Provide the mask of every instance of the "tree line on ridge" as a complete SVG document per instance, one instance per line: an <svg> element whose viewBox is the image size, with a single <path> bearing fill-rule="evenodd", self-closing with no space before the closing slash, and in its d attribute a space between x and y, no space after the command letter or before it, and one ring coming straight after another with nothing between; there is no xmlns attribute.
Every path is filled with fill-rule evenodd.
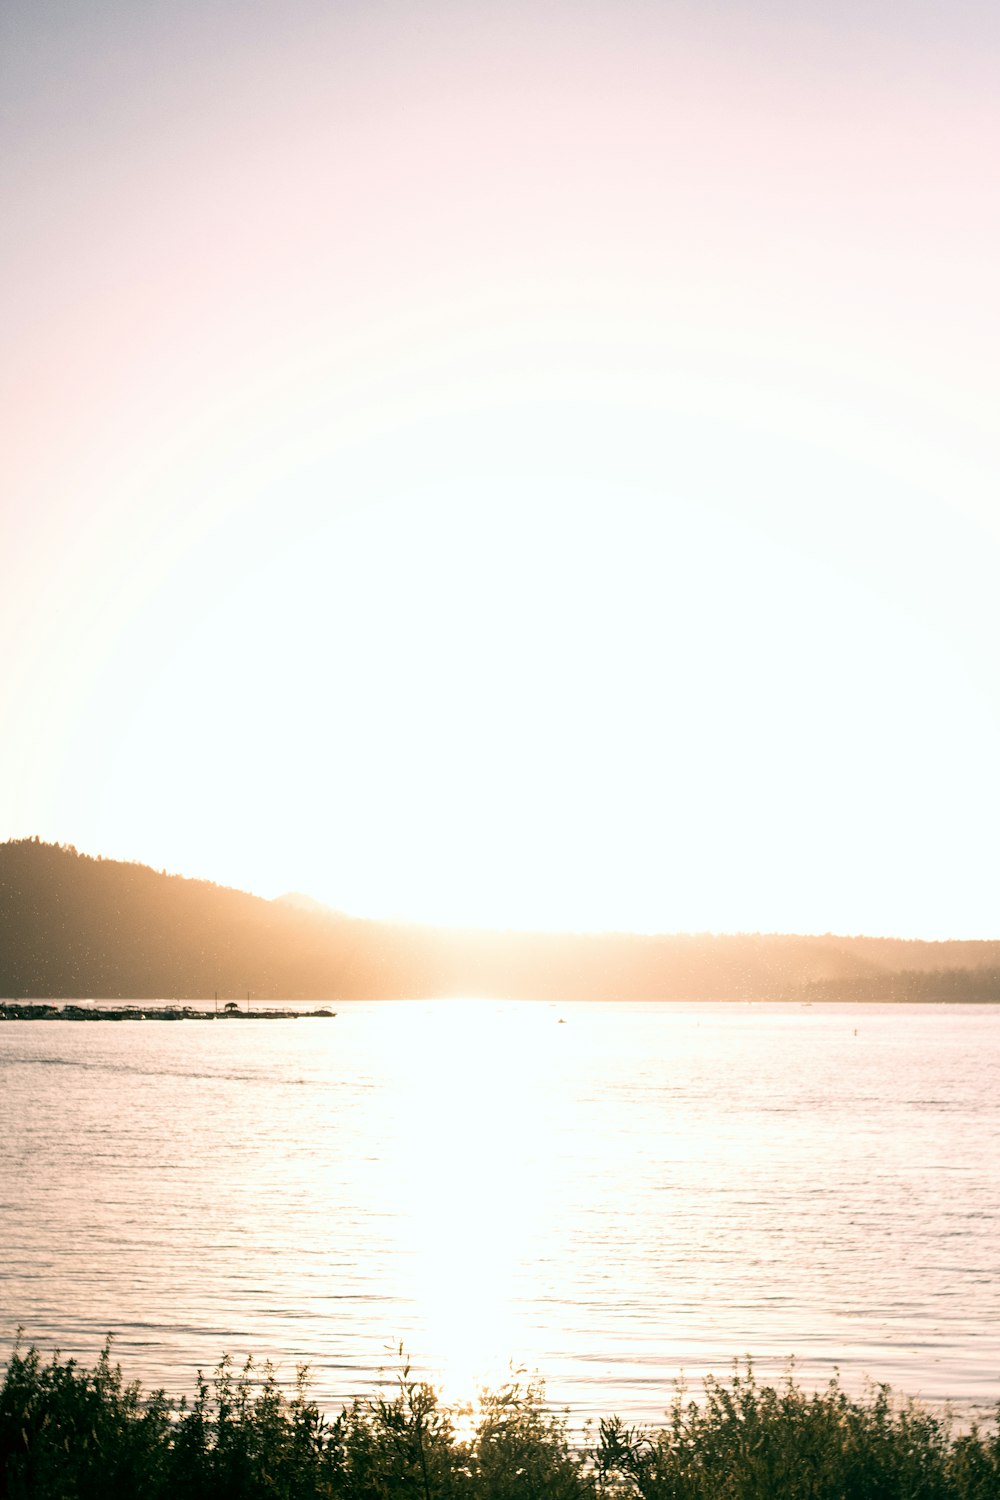
<svg viewBox="0 0 1000 1500"><path fill-rule="evenodd" d="M20 838L0 845L0 998L204 999L252 994L255 999L331 999L479 995L556 1000L756 1000L1000 1001L1000 942L924 942L883 938L768 934L554 934L455 929L366 920L293 899L265 900L247 893L129 863L86 856L67 846Z"/></svg>

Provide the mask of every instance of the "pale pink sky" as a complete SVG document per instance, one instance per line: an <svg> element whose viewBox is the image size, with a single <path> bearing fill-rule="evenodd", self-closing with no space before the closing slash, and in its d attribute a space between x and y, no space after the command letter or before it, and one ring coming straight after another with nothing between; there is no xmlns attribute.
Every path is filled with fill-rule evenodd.
<svg viewBox="0 0 1000 1500"><path fill-rule="evenodd" d="M80 4L11 0L1 15L2 513L0 836L35 834L272 894L296 886L351 910L534 925L821 929L997 936L1000 736L997 294L1000 15L987 6L581 5Z"/></svg>

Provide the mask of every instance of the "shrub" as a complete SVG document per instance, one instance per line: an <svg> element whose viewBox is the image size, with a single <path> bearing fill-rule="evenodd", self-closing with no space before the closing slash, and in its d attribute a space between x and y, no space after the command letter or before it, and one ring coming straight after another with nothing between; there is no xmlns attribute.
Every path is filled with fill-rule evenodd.
<svg viewBox="0 0 1000 1500"><path fill-rule="evenodd" d="M662 1430L629 1429L617 1419L602 1421L595 1465L604 1493L641 1500L846 1500L1000 1500L1000 1444L974 1428L965 1436L953 1437L950 1417L936 1417L912 1402L897 1406L887 1385L872 1386L862 1401L850 1399L835 1377L823 1393L806 1394L790 1376L780 1388L758 1384L749 1361L743 1374L737 1364L728 1385L708 1376L702 1403L675 1396Z"/></svg>
<svg viewBox="0 0 1000 1500"><path fill-rule="evenodd" d="M24 1353L15 1345L0 1395L0 1477L3 1495L11 1500L105 1500L110 1495L154 1497L161 1493L162 1461L171 1439L171 1404L159 1390L143 1401L138 1383L125 1385L120 1366L110 1364L110 1339L103 1348L92 1372L79 1368L72 1359L62 1363L57 1355L45 1366L34 1347Z"/></svg>
<svg viewBox="0 0 1000 1500"><path fill-rule="evenodd" d="M482 1396L473 1433L464 1439L456 1420L469 1411L442 1406L432 1386L414 1379L404 1361L393 1396L353 1402L331 1422L309 1396L306 1370L300 1367L292 1395L285 1395L270 1364L258 1373L250 1360L237 1372L225 1357L209 1382L199 1374L195 1398L175 1403L158 1390L146 1397L111 1364L109 1339L92 1370L15 1345L0 1392L0 1497L4 1500L397 1500L997 1500L1000 1495L1000 1406L995 1427L954 1434L949 1416L938 1417L911 1403L897 1404L886 1386L872 1386L860 1401L848 1396L835 1378L822 1393L807 1393L790 1377L779 1387L759 1384L749 1363L724 1382L709 1377L700 1402L675 1394L661 1429L630 1428L616 1418L602 1420L594 1447L573 1445L564 1418L546 1409L542 1385L514 1376L504 1388Z"/></svg>

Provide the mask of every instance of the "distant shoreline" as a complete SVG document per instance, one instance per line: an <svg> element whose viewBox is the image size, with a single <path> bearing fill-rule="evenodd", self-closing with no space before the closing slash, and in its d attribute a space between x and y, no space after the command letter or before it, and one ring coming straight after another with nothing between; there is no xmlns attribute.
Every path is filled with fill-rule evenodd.
<svg viewBox="0 0 1000 1500"><path fill-rule="evenodd" d="M350 918L297 897L275 901L134 865L80 855L71 847L15 839L0 845L0 994L17 1006L31 1000L74 1004L93 999L107 1009L190 1004L209 1014L215 995L294 1008L319 1001L433 999L446 996L549 1001L890 1002L1000 1002L1000 940L931 940L766 933L550 933L441 928Z"/></svg>
<svg viewBox="0 0 1000 1500"><path fill-rule="evenodd" d="M311 1009L285 1008L271 1001L267 1008L253 1010L229 1001L230 1009L204 1010L168 1001L157 1004L98 1005L94 1002L58 1004L37 999L0 1001L0 1021L87 1021L91 1022L269 1020L317 1018L336 1018L337 1012L318 1000ZM1000 1006L1000 998L967 998L913 997L860 999L854 996L828 997L814 1001L778 996L764 999L693 997L684 1000L671 996L656 998L622 996L619 1000L605 1000L589 997L566 998L556 1001L547 996L530 997L476 996L486 1002L555 1005L709 1005L754 1007L777 1005L790 1009L830 1006ZM461 1002L464 997L443 995L434 997L397 996L387 1002L418 1005L438 1002ZM351 998L341 1003L387 1003L386 997Z"/></svg>
<svg viewBox="0 0 1000 1500"><path fill-rule="evenodd" d="M100 1007L66 1004L60 1007L44 1002L0 1002L0 1021L30 1020L95 1021L180 1021L187 1020L214 1021L317 1018L333 1018L337 1012L324 1008L312 1010L272 1009L260 1010L242 1009L233 1001L221 1010L196 1010L187 1005L166 1004L162 1006L130 1005L115 1007Z"/></svg>

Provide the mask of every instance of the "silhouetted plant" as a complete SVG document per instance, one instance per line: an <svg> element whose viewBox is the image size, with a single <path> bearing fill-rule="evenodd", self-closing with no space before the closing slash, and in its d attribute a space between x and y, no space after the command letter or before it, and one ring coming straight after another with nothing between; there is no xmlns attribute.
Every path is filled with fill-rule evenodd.
<svg viewBox="0 0 1000 1500"><path fill-rule="evenodd" d="M482 1392L471 1469L476 1500L529 1500L536 1495L558 1500L572 1500L597 1493L588 1453L570 1446L565 1417L546 1410L542 1383L514 1378L497 1392Z"/></svg>
<svg viewBox="0 0 1000 1500"><path fill-rule="evenodd" d="M332 1492L349 1500L379 1500L388 1496L411 1497L415 1500L448 1500L469 1494L469 1448L456 1437L452 1410L442 1407L432 1386L412 1378L412 1372L401 1348L396 1352L403 1361L397 1379L397 1391L392 1400L382 1396L364 1402L355 1400L331 1425L328 1446L333 1450L337 1488Z"/></svg>
<svg viewBox="0 0 1000 1500"><path fill-rule="evenodd" d="M595 1466L604 1492L648 1500L867 1500L996 1500L1000 1493L1000 1439L985 1438L976 1427L966 1436L952 1437L950 1418L934 1416L912 1402L896 1406L887 1385L870 1387L864 1400L851 1400L834 1378L823 1393L806 1394L789 1376L781 1387L758 1385L749 1361L743 1374L737 1364L728 1385L708 1376L702 1402L674 1397L664 1428L651 1432L627 1427L617 1419L602 1422Z"/></svg>
<svg viewBox="0 0 1000 1500"><path fill-rule="evenodd" d="M5 1500L306 1500L687 1500L996 1500L1000 1493L1000 1407L996 1427L953 1434L951 1422L910 1403L896 1404L886 1386L872 1386L860 1400L849 1397L835 1378L822 1392L806 1394L790 1375L781 1386L759 1385L749 1363L724 1382L710 1377L698 1402L679 1389L660 1429L631 1428L616 1418L602 1420L596 1447L571 1442L565 1418L546 1409L542 1385L515 1375L502 1389L482 1394L473 1434L462 1438L455 1422L469 1410L444 1406L403 1360L394 1395L354 1402L330 1422L308 1394L307 1372L300 1367L292 1395L285 1395L270 1364L258 1374L250 1360L237 1372L225 1357L209 1382L199 1374L195 1399L175 1404L159 1390L146 1397L111 1363L109 1339L92 1370L15 1345L0 1392L0 1495Z"/></svg>
<svg viewBox="0 0 1000 1500"><path fill-rule="evenodd" d="M142 1400L138 1383L124 1384L120 1365L111 1366L109 1337L92 1372L79 1368L72 1359L62 1363L57 1355L45 1366L34 1347L24 1353L15 1345L0 1394L0 1477L3 1495L11 1500L63 1500L103 1500L110 1495L159 1495L164 1456L171 1438L171 1404L159 1390Z"/></svg>

